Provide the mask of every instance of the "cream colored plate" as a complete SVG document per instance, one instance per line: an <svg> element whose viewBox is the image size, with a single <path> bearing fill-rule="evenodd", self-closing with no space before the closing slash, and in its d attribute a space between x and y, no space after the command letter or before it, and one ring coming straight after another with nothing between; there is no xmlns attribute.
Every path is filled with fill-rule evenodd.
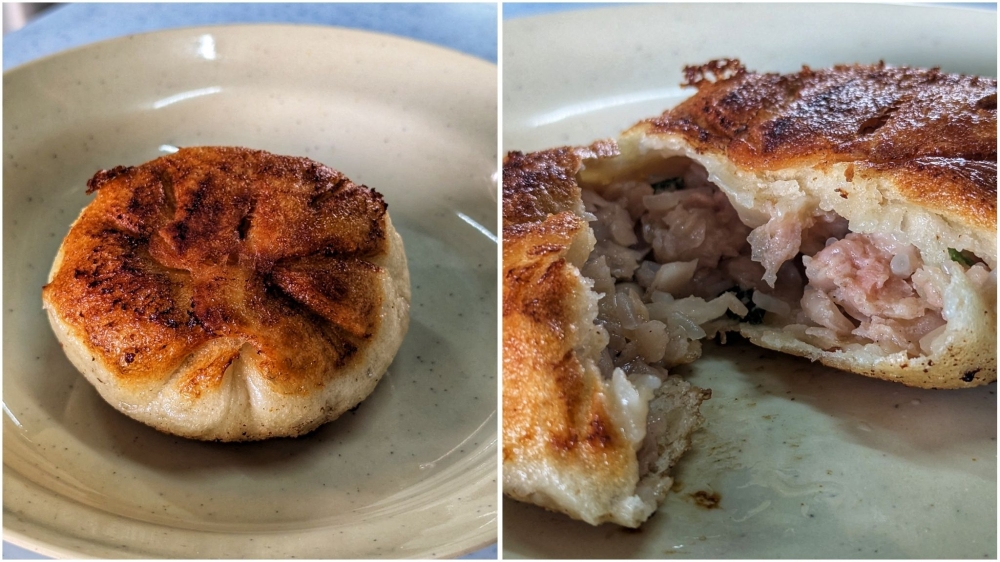
<svg viewBox="0 0 1000 562"><path fill-rule="evenodd" d="M875 558L892 557L997 558L996 384L962 391L924 391L839 372L742 343L725 347L706 345L703 358L690 367L675 369L695 384L713 389L713 398L702 407L707 423L675 473L679 483L660 511L637 532L606 524L596 528L505 498L503 508L505 557L612 558L647 557L726 558ZM656 115L689 94L678 89L682 66L725 56L740 57L752 70L794 71L804 63L817 67L855 61L940 66L946 70L996 76L997 24L994 12L870 5L656 5L594 9L504 21L504 149L531 150L612 136L641 118Z"/></svg>
<svg viewBox="0 0 1000 562"><path fill-rule="evenodd" d="M114 557L430 557L459 555L496 541L496 67L471 57L403 39L348 30L294 26L235 26L171 31L119 39L71 51L15 69L4 75L3 210L4 214L3 451L4 539L48 555ZM173 438L136 423L108 407L64 357L41 311L40 288L68 224L88 201L84 183L97 169L144 163L179 145L237 145L316 159L382 192L408 252L413 288L410 330L395 361L374 393L359 408L306 437L249 444L209 444Z"/></svg>

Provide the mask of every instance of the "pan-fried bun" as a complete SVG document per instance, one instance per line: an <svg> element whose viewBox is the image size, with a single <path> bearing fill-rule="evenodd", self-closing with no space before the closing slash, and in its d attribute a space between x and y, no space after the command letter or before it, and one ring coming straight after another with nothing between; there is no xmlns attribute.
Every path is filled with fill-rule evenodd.
<svg viewBox="0 0 1000 562"><path fill-rule="evenodd" d="M750 258L761 270L757 282L739 279L739 289L779 298L761 323L740 322L738 330L758 345L807 357L844 370L924 388L955 388L986 384L996 379L996 80L884 65L854 65L782 75L751 73L734 60L687 68L688 85L698 88L697 94L661 116L638 123L618 138L618 156L585 160L579 178L586 190L614 198L629 181L649 185L696 167L710 188L722 191L748 230L748 245L722 261L719 268L738 268L726 259ZM781 285L781 271L802 279Z"/></svg>
<svg viewBox="0 0 1000 562"><path fill-rule="evenodd" d="M699 89L691 98L661 116L641 122L613 141L506 156L503 180L503 474L505 494L595 524L609 521L634 528L649 516L670 488L669 470L689 446L691 433L702 423L698 405L711 395L666 371L701 357L701 339L739 332L760 346L807 357L844 370L924 388L961 388L996 380L996 81L926 70L856 65L784 75L751 73L734 60L687 68L688 85Z"/></svg>
<svg viewBox="0 0 1000 562"><path fill-rule="evenodd" d="M71 361L112 407L164 432L202 440L241 441L305 434L353 407L370 394L397 352L408 327L410 294L408 269L401 239L393 227L381 195L314 161L239 148L203 147L185 149L139 166L100 171L87 184L96 196L72 226L56 257L42 298L54 331Z"/></svg>

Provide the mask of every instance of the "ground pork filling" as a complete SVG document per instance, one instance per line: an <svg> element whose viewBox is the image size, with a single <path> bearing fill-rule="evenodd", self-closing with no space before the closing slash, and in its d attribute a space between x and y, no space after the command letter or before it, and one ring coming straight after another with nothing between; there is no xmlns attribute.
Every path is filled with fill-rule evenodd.
<svg viewBox="0 0 1000 562"><path fill-rule="evenodd" d="M700 339L736 329L740 322L779 326L799 339L825 350L850 349L874 344L889 354L904 351L914 357L934 352L934 342L944 329L942 294L949 278L940 266L924 265L918 250L910 244L884 236L849 233L847 221L831 211L815 215L815 206L802 201L769 207L770 221L754 229L744 225L725 194L709 180L704 168L690 160L675 176L652 182L624 181L594 189L584 185L583 199L597 242L582 271L601 295L597 323L607 331L609 344L599 357L600 372L616 387L616 397L634 419L625 425L639 452L641 475L656 457L655 439L665 421L648 416L647 403L671 366L690 362L700 356ZM974 256L956 252L952 258L962 266L971 282L985 293L996 288L996 274ZM626 379L635 390L624 390Z"/></svg>

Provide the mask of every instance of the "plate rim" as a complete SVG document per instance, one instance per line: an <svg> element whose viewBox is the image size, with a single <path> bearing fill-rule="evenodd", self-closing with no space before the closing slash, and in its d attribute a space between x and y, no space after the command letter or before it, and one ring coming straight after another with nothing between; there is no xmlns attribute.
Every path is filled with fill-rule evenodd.
<svg viewBox="0 0 1000 562"><path fill-rule="evenodd" d="M149 36L181 35L189 33L207 33L213 31L234 31L242 28L266 29L270 31L300 31L304 29L312 31L353 34L380 38L447 53L448 55L491 66L495 68L498 64L476 56L430 42L392 34L362 29L333 25L290 23L249 22L245 23L229 23L193 26L180 26L128 34L99 40L75 46L42 56L22 63L3 71L4 82L10 79L8 75L38 64L46 63L53 59L73 54L87 49L109 46L116 42L125 42L137 39L146 40Z"/></svg>

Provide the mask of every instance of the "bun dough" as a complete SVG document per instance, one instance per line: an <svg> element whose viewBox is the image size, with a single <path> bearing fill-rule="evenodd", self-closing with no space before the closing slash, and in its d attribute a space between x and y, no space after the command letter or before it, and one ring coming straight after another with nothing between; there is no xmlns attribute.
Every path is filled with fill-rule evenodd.
<svg viewBox="0 0 1000 562"><path fill-rule="evenodd" d="M408 327L410 295L409 276L402 241L393 227L381 195L314 161L239 148L203 147L185 149L137 167L121 167L99 172L88 183L88 192L98 193L72 226L57 255L42 299L57 337L71 361L109 404L131 417L167 433L202 440L243 441L304 434L344 413L370 394L396 354Z"/></svg>

